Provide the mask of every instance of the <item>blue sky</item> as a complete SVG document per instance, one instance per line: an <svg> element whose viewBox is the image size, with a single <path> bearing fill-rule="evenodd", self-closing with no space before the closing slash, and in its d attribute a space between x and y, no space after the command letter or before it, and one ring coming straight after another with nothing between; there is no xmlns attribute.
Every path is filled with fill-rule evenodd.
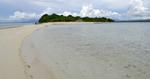
<svg viewBox="0 0 150 79"><path fill-rule="evenodd" d="M123 20L140 19L149 19L150 17L150 0L0 0L0 21L13 21L24 20L37 19L42 15L46 13L49 14L53 13L62 14L66 16L72 14L70 15L79 16L85 17L83 16L96 17L107 17L115 19Z"/></svg>

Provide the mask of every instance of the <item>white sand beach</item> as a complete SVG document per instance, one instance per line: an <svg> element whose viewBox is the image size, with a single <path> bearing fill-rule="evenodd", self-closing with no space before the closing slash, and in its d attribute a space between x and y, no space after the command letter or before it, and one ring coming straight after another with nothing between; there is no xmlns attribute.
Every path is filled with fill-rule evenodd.
<svg viewBox="0 0 150 79"><path fill-rule="evenodd" d="M149 33L150 27L144 26L141 23L136 26L131 26L135 24L126 24L119 27L118 24L107 24L79 23L49 23L45 24L33 25L13 28L4 29L0 29L0 79L150 79L150 62L149 64L150 57L150 50Z"/></svg>
<svg viewBox="0 0 150 79"><path fill-rule="evenodd" d="M40 28L44 26L42 25L37 25L39 26L32 25L30 26L25 26L13 28L1 29L0 30L0 79L27 79L26 73L25 70L25 66L23 61L21 57L20 56L20 50L21 44L24 38L30 34L35 30Z"/></svg>

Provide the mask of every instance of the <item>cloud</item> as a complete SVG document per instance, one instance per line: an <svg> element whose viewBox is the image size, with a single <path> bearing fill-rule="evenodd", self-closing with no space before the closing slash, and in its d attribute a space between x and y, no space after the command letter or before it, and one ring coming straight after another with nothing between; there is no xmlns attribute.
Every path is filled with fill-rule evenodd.
<svg viewBox="0 0 150 79"><path fill-rule="evenodd" d="M12 16L11 14L7 20L12 21L21 21L28 20L39 19L42 15L47 14L52 14L51 8L48 8L42 11L42 12L38 14L39 13L30 13L19 11L15 11Z"/></svg>
<svg viewBox="0 0 150 79"><path fill-rule="evenodd" d="M0 4L5 3L6 6L6 3L11 3L15 4L13 5L11 6L16 6L14 10L13 11L13 7L9 6L10 9L6 11L0 6L1 11L2 9L1 17L5 15L8 20L24 20L37 19L44 14L50 14L54 13L61 14L66 16L71 15L75 16L79 16L86 17L84 16L95 17L107 17L115 19L122 19L120 20L127 19L146 19L150 18L150 5L148 5L150 2L150 0L112 0L68 0L70 1L66 0L20 0L2 0L1 2L0 0ZM27 6L32 8L28 9L26 8ZM4 5L3 7L6 9L7 9ZM91 5L87 5L89 4L93 4ZM14 5L17 4L20 4L18 5ZM94 7L92 6L93 5L94 5ZM7 12L2 12L5 11ZM18 7L19 6L21 7ZM6 14L3 14L4 13Z"/></svg>
<svg viewBox="0 0 150 79"><path fill-rule="evenodd" d="M65 11L61 13L58 13L58 14L66 16L71 15L75 16L79 16L86 17L86 16L91 17L105 17L118 16L119 14L120 13L104 10L94 9L92 5L85 5L87 6L83 6L80 12L76 13L78 12L73 12ZM18 11L14 12L14 14L10 16L9 15L9 20L17 21L18 20L26 20L37 19L41 17L42 15L47 14L51 14L56 12L54 11L50 8L48 8L42 11L43 12L36 14L38 13L30 13Z"/></svg>
<svg viewBox="0 0 150 79"><path fill-rule="evenodd" d="M103 5L101 6L104 7L114 10L119 10L117 9L121 10L119 9L124 9L128 7L129 5L129 1L131 0L95 0L98 1L94 3L97 4L99 7L99 4Z"/></svg>
<svg viewBox="0 0 150 79"><path fill-rule="evenodd" d="M54 12L65 15L65 16L70 15L78 16L82 16L99 17L109 17L115 19L123 19L121 20L128 19L149 19L150 17L150 5L147 4L150 3L150 1L148 0L68 0L70 1L66 0L36 0L36 1L34 0L34 4L41 7L51 7L53 11L51 12ZM87 4L93 4L88 6ZM95 8L92 7L94 6L91 6L94 5ZM81 6L82 8L80 11ZM85 5L87 6L82 6ZM79 4L76 4L77 3ZM61 7L62 6L64 7Z"/></svg>
<svg viewBox="0 0 150 79"><path fill-rule="evenodd" d="M47 8L44 10L38 15L36 16L40 16L39 17L45 14L52 14L53 12L53 10L52 9L48 7L49 8Z"/></svg>
<svg viewBox="0 0 150 79"><path fill-rule="evenodd" d="M35 13L28 13L19 11L15 11L17 12L14 12L14 14L10 16L9 15L9 20L29 20L35 18L37 18L37 14Z"/></svg>
<svg viewBox="0 0 150 79"><path fill-rule="evenodd" d="M107 17L120 16L120 14L116 12L106 10L100 9L94 9L92 5L85 5L87 6L83 6L81 10L79 10L81 11L77 13L73 12L75 13L67 11L66 11L62 13L59 13L65 16L71 15L75 16L88 17Z"/></svg>
<svg viewBox="0 0 150 79"><path fill-rule="evenodd" d="M88 6L83 6L81 12L80 10L80 15L84 17L88 16L89 17L108 17L116 15L119 15L119 13L111 11L100 9L94 9L92 5L86 5Z"/></svg>
<svg viewBox="0 0 150 79"><path fill-rule="evenodd" d="M144 1L142 0L130 0L130 4L129 9L127 13L127 16L131 18L132 19L149 19L150 17L150 9L144 5Z"/></svg>
<svg viewBox="0 0 150 79"><path fill-rule="evenodd" d="M78 13L74 13L67 11L64 12L59 14L66 16L70 15L75 16L79 16L79 14Z"/></svg>

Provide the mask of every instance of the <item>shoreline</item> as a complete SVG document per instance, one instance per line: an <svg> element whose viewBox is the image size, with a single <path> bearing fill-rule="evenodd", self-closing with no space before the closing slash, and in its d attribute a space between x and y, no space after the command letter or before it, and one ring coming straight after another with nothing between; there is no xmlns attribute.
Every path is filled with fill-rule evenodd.
<svg viewBox="0 0 150 79"><path fill-rule="evenodd" d="M25 39L26 38L32 34L33 32L43 28L47 27L47 25L60 25L67 24L65 25L72 24L95 24L92 22L55 22L51 23L44 23L40 24L26 25L12 27L2 28L0 30L0 45L1 43L0 48L1 49L0 51L2 55L0 57L0 63L2 66L0 68L0 74L3 74L1 75L0 75L0 79L30 79L34 78L29 74L27 73L30 71L28 71L30 67L24 60L21 54L21 50L22 44ZM40 69L39 71L43 71L43 72L44 73L47 75L46 76L47 78L49 74L48 73L52 73L51 74L53 73L50 72L46 70L48 69L45 69L43 70L42 63L37 65L40 65L34 68ZM43 79L45 76L42 76ZM49 72L47 73L44 72L46 71L47 72ZM39 79L41 78L39 75ZM2 73L5 72L7 73ZM48 79L46 78L44 78L46 79ZM45 67L44 67L45 68L47 68ZM3 75L5 76L2 76Z"/></svg>
<svg viewBox="0 0 150 79"><path fill-rule="evenodd" d="M145 35L149 34L149 32L145 31L150 28L146 26L145 25L146 28L142 27L139 23L139 26L135 26L129 27L133 24L128 24L122 27L116 25L107 24L102 26L100 25L96 25L92 24L92 27L90 24L86 25L79 25L78 27L78 23L76 26L68 27L70 26L69 24L63 25L64 24L58 25L61 23L54 23L56 24L56 28L55 26L51 27L47 27L43 29L41 29L33 33L27 37L24 41L22 45L22 55L28 66L27 71L29 75L27 75L31 78L40 79L77 79L75 78L82 79L93 79L91 78L97 79L101 78L103 79L107 79L111 78L116 79L122 79L120 78L127 79L146 79L150 77L149 75L150 65L148 62L149 58L148 54L149 50L145 51L145 48L149 48L149 42L147 36L143 36L143 30ZM124 39L122 38L126 38L126 40ZM143 39L140 38L143 37ZM144 57L147 56L147 58ZM97 27L100 26L102 27Z"/></svg>
<svg viewBox="0 0 150 79"><path fill-rule="evenodd" d="M48 23L34 24L21 25L9 26L4 27L6 26L0 27L0 30L7 29L16 28L25 27L29 27L35 25L36 26L40 25L44 25L49 24L50 25L54 25L67 24L95 24L96 22L49 22ZM96 23L101 23L103 22L98 22Z"/></svg>
<svg viewBox="0 0 150 79"><path fill-rule="evenodd" d="M106 27L111 25L106 25L99 27L93 25L95 23L75 22L57 22L55 23L46 23L34 25L28 25L12 28L0 29L0 67L0 79L69 79L76 79L74 78L83 79L89 79L93 78L98 79L99 77L108 79L109 78L113 78L118 79L122 78L127 79L129 78L134 79L148 79L150 71L149 73L150 68L148 67L150 64L143 61L149 59L140 58L143 54L139 53L138 51L144 50L147 45L147 41L139 43L136 40L144 41L140 39L143 33L147 34L149 33L144 31L144 27L136 26L130 27L130 24L125 27L114 26ZM90 25L84 28L80 28L72 27L67 27L71 24L80 24L84 26L85 23ZM46 58L43 53L45 53L48 58L46 63L42 58ZM65 28L57 29L62 26L68 26ZM132 46L136 52L131 51ZM121 38L129 38L126 41ZM58 26L60 27L50 27L54 25ZM148 39L147 36L142 38ZM90 24L93 24L91 28ZM133 39L134 37L138 39ZM143 52L148 52L148 50ZM137 75L140 73L140 76ZM96 75L100 73L100 75Z"/></svg>
<svg viewBox="0 0 150 79"><path fill-rule="evenodd" d="M0 29L0 45L1 43L0 47L1 51L0 49L0 66L1 64L0 69L0 79L28 79L26 74L25 71L26 67L20 56L20 49L22 42L26 36L30 35L32 32L38 29L44 28L45 24L41 24L39 25L26 25L18 27L10 28Z"/></svg>

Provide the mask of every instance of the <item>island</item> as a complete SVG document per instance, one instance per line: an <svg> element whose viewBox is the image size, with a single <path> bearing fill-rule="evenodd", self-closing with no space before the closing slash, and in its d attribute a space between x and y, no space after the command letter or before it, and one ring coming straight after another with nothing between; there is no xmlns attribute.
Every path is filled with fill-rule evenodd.
<svg viewBox="0 0 150 79"><path fill-rule="evenodd" d="M77 16L67 15L69 16L59 15L54 13L50 15L46 14L45 14L42 16L41 17L38 22L41 23L54 22L114 22L114 20L109 18L103 17L93 17L95 18L91 17L83 17Z"/></svg>

